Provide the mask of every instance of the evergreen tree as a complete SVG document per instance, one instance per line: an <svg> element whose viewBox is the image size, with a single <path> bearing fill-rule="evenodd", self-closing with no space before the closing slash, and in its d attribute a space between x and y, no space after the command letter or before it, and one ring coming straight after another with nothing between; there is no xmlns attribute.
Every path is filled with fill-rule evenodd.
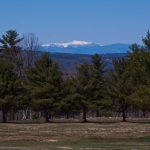
<svg viewBox="0 0 150 150"><path fill-rule="evenodd" d="M2 35L2 38L0 38L0 49L2 57L13 64L19 77L22 76L22 71L23 61L21 55L21 47L19 46L20 42L24 39L23 38L19 38L19 34L14 30L10 30L6 32L6 35Z"/></svg>
<svg viewBox="0 0 150 150"><path fill-rule="evenodd" d="M70 113L72 113L77 112L78 108L77 106L79 105L76 103L76 96L78 96L74 93L76 92L75 89L75 84L76 80L75 77L69 76L68 75L66 76L65 77L63 84L63 94L61 102L58 105L58 107L61 111L62 112L66 114L66 118L69 119Z"/></svg>
<svg viewBox="0 0 150 150"><path fill-rule="evenodd" d="M146 116L146 112L150 111L150 88L146 85L139 85L141 86L136 86L134 91L132 95L131 94L131 99L134 105L141 110L142 110L143 114L143 118L144 117Z"/></svg>
<svg viewBox="0 0 150 150"><path fill-rule="evenodd" d="M19 52L20 54L20 50L19 43L24 39L20 38L19 39L19 34L14 30L10 30L6 32L6 35L2 35L2 38L0 38L0 42L1 44L0 48L1 52L6 56L4 57L9 57L10 59L14 59L12 58L15 57Z"/></svg>
<svg viewBox="0 0 150 150"><path fill-rule="evenodd" d="M149 30L145 38L143 38L143 40L144 46L139 46L136 44L132 45L131 47L131 51L128 56L128 69L134 81L134 85L135 89L131 97L131 99L133 102L133 104L142 110L145 117L145 112L150 110L150 106L149 108L150 102L150 97L149 99L150 93L150 34Z"/></svg>
<svg viewBox="0 0 150 150"><path fill-rule="evenodd" d="M146 51L148 52L149 51L150 53L150 31L148 31L146 37L142 39L145 46Z"/></svg>
<svg viewBox="0 0 150 150"><path fill-rule="evenodd" d="M12 109L16 107L16 104L20 97L21 93L21 84L19 80L18 81L17 76L12 65L12 64L5 62L7 61L1 60L0 63L0 110L1 110L3 114L3 119L2 117L4 124L7 120L7 113Z"/></svg>
<svg viewBox="0 0 150 150"><path fill-rule="evenodd" d="M46 122L50 121L49 120L49 116L52 111L54 111L57 105L60 101L62 96L62 74L59 70L57 63L53 62L49 55L50 54L46 54L42 56L42 58L35 63L35 66L28 70L27 74L27 78L26 87L31 93L31 95L30 95L33 99L33 105L35 110L43 112L45 117Z"/></svg>
<svg viewBox="0 0 150 150"><path fill-rule="evenodd" d="M114 105L115 110L120 111L122 113L123 121L124 123L126 120L126 114L130 105L131 105L130 97L133 92L134 87L133 83L132 78L128 72L127 69L127 59L126 61L123 57L122 59L117 59L113 62L114 66L114 70L111 75L110 78L109 88L108 93L113 102L113 107Z"/></svg>
<svg viewBox="0 0 150 150"><path fill-rule="evenodd" d="M78 105L78 106L83 113L83 121L86 122L87 122L87 113L89 110L91 103L91 95L92 97L91 90L92 89L91 82L91 74L90 65L88 63L84 63L80 65L77 69L77 76L75 82L74 80L75 86L75 90L74 94L75 93L74 97L76 98L76 102Z"/></svg>
<svg viewBox="0 0 150 150"><path fill-rule="evenodd" d="M92 87L91 91L92 95L91 104L95 109L96 107L97 112L97 116L99 116L99 110L105 107L106 101L105 99L104 101L104 97L106 93L104 92L106 91L105 84L105 79L104 75L105 71L105 64L102 58L103 57L97 54L96 54L92 57L91 74L91 87Z"/></svg>

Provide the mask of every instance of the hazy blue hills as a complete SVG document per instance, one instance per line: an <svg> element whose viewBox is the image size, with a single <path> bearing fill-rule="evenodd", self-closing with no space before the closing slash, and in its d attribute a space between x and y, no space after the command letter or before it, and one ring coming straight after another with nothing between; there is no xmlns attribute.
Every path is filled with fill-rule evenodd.
<svg viewBox="0 0 150 150"><path fill-rule="evenodd" d="M41 50L42 51L58 53L62 53L77 54L89 54L91 55L96 53L101 54L109 54L124 53L128 53L126 52L130 50L129 49L130 45L128 44L114 44L101 46L101 45L88 42L82 41L71 41L73 42L65 43L53 43L42 45Z"/></svg>
<svg viewBox="0 0 150 150"><path fill-rule="evenodd" d="M59 63L61 70L66 71L64 72L73 73L75 71L76 67L80 65L81 63L85 62L85 61L90 63L92 59L91 60L92 56L93 55L81 54L75 54L59 53L50 53L51 56L53 60L54 60ZM112 61L113 59L118 58L124 57L128 54L124 53L114 53L112 54L103 54L103 59L106 64L106 70L108 70L112 69Z"/></svg>
<svg viewBox="0 0 150 150"><path fill-rule="evenodd" d="M112 60L119 57L125 57L127 52L129 51L130 44L121 44L117 43L117 44L106 45L102 46L102 45L84 41L71 41L73 42L63 43L52 43L46 44L41 46L40 51L42 52L46 52L50 53L53 59L59 63L62 70L70 73L74 72L76 67L85 61L90 63L91 61L92 55L97 53L102 55L105 63L106 63L106 69L108 70L112 69Z"/></svg>

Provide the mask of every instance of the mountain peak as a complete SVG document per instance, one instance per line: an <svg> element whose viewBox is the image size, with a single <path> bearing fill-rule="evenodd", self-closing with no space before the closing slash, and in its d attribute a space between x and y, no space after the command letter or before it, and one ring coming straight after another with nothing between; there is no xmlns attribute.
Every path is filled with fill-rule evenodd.
<svg viewBox="0 0 150 150"><path fill-rule="evenodd" d="M131 45L127 44L123 44L119 43L120 44L116 43L118 44L103 45L103 46L99 44L83 41L73 40L75 41L64 43L52 43L44 45L42 45L42 51L53 52L64 53L81 54L96 54L94 53L102 54L119 53L127 53L129 50L129 46Z"/></svg>
<svg viewBox="0 0 150 150"><path fill-rule="evenodd" d="M92 44L91 42L83 41L75 40L71 42L59 43L51 43L43 45L41 46L45 47L54 46L62 47L66 48L70 46L76 46L74 47L79 46L86 46Z"/></svg>

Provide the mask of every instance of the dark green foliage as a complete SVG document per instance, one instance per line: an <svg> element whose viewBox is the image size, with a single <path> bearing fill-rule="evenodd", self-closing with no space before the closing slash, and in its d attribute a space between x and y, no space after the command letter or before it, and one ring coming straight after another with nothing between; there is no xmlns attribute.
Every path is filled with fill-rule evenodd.
<svg viewBox="0 0 150 150"><path fill-rule="evenodd" d="M111 98L113 102L114 106L115 109L121 112L122 112L123 121L126 121L126 114L128 109L131 104L130 99L130 97L133 92L134 85L133 84L132 78L128 72L127 71L127 60L123 59L118 59L114 60L114 70L111 75L110 78L110 80L108 94Z"/></svg>
<svg viewBox="0 0 150 150"><path fill-rule="evenodd" d="M147 37L143 38L143 42L145 46L146 50L145 48L146 51L150 51L150 31L148 31L146 36Z"/></svg>
<svg viewBox="0 0 150 150"><path fill-rule="evenodd" d="M33 103L34 109L40 111L44 113L47 122L49 118L49 114L54 110L61 98L62 94L62 73L60 72L57 64L53 62L48 54L45 54L41 59L36 62L35 67L32 68L28 70L27 75L27 79L26 88L31 92L31 96L33 99Z"/></svg>
<svg viewBox="0 0 150 150"><path fill-rule="evenodd" d="M13 66L11 64L4 62L6 61L1 60L0 63L0 109L3 113L3 122L6 122L7 120L7 115L8 111L9 111L14 108L15 108L18 100L19 100L21 92L21 88L20 84L21 85L19 80L17 79L17 75L15 74Z"/></svg>
<svg viewBox="0 0 150 150"><path fill-rule="evenodd" d="M96 55L93 56L91 65L87 63L86 62L80 65L77 69L77 74L75 77L67 78L65 81L65 88L66 94L65 92L65 97L61 104L66 111L69 112L69 109L74 110L81 110L83 114L83 119L85 123L86 121L86 113L90 110L95 110L98 112L103 108L106 106L106 100L104 100L105 82L104 76L104 72L105 64L104 64L101 56L96 54Z"/></svg>
<svg viewBox="0 0 150 150"><path fill-rule="evenodd" d="M7 57L13 57L17 55L20 51L19 43L22 41L22 38L19 38L19 34L14 30L10 30L6 32L6 35L2 35L2 38L0 38L0 42L1 44L0 49L3 54Z"/></svg>
<svg viewBox="0 0 150 150"><path fill-rule="evenodd" d="M20 38L19 39L19 34L14 30L10 30L6 32L6 35L2 35L2 38L0 38L0 42L1 46L0 44L1 57L2 57L14 65L16 71L20 78L22 75L23 59L21 56L21 47L19 46L20 42L24 39Z"/></svg>
<svg viewBox="0 0 150 150"><path fill-rule="evenodd" d="M92 90L91 81L91 69L89 64L85 62L86 63L81 64L77 69L77 74L75 82L75 93L74 97L76 97L76 102L78 106L83 113L83 121L86 122L87 122L86 118L86 114L89 110L91 102L92 97L91 88Z"/></svg>
<svg viewBox="0 0 150 150"><path fill-rule="evenodd" d="M78 98L75 92L76 92L75 85L75 80L77 80L73 77L68 75L65 75L65 78L63 84L63 94L62 99L58 105L58 107L61 112L66 114L66 118L68 119L71 113L79 112L78 111L78 104L76 102L76 98Z"/></svg>
<svg viewBox="0 0 150 150"><path fill-rule="evenodd" d="M22 50L19 45L22 40L17 32L13 30L9 30L0 40L0 50L1 54L0 61L0 109L3 113L3 122L7 122L7 114L15 111L28 109L32 108L34 111L41 112L42 116L44 115L47 123L51 115L55 114L66 115L69 119L69 115L74 113L78 114L82 113L83 121L87 123L87 113L97 114L99 117L99 113L109 111L106 113L110 116L112 111L117 111L122 113L123 121L126 121L127 112L136 108L136 110L142 110L144 113L150 110L150 33L148 30L147 36L143 40L144 45L139 47L136 43L131 46L131 50L125 58L121 56L113 61L112 72L106 72L107 68L104 62L105 58L97 54L91 57L92 56L85 55L79 62L75 60L75 64L81 64L73 71L72 75L63 75L59 68L58 64L52 60L48 53L41 56L41 52L35 59L29 52L26 56L28 60L23 59ZM72 72L72 68L68 68L68 73ZM32 40L28 43L32 48ZM70 53L69 57L73 58ZM86 58L88 62L84 62ZM74 56L76 60L77 56Z"/></svg>
<svg viewBox="0 0 150 150"><path fill-rule="evenodd" d="M16 46L22 39L23 38L20 39L18 38L19 34L14 30L10 30L6 32L6 35L3 35L1 39L0 40L0 41L3 45L1 47L2 50L8 49Z"/></svg>
<svg viewBox="0 0 150 150"><path fill-rule="evenodd" d="M131 96L131 99L134 105L141 109L143 112L149 111L150 109L150 87L146 85L141 85L136 87L134 92Z"/></svg>
<svg viewBox="0 0 150 150"><path fill-rule="evenodd" d="M76 54L60 53L50 53L53 60L59 63L60 65L61 70L70 74L74 74L76 71L76 66L77 66L85 62L85 61L91 64L92 62L92 55L80 54ZM112 69L113 68L112 61L114 59L119 57L120 58L128 56L126 55L128 54L117 53L115 54L104 54L102 55L104 63L105 61L106 63L106 65L105 70L108 71ZM40 54L44 52L38 52Z"/></svg>
<svg viewBox="0 0 150 150"><path fill-rule="evenodd" d="M107 103L105 97L106 92L105 75L105 68L106 64L104 62L102 58L103 57L97 54L95 54L95 56L94 54L92 58L91 71L91 80L90 78L91 86L91 94L92 92L91 106L93 106L97 111L97 116L100 116L98 115L100 110L101 109L105 108L106 105L105 104Z"/></svg>
<svg viewBox="0 0 150 150"><path fill-rule="evenodd" d="M142 111L149 111L150 109L150 32L148 31L147 35L144 39L143 37L144 46L142 47L135 45L137 44L132 45L131 50L132 50L128 57L129 61L128 65L128 69L134 80L134 83L135 89L131 97L131 101L132 100L134 105L139 107Z"/></svg>

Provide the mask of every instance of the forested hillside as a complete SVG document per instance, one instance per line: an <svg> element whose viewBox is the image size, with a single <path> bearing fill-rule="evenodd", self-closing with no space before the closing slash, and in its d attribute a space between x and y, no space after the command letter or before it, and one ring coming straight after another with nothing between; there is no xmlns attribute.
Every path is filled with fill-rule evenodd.
<svg viewBox="0 0 150 150"><path fill-rule="evenodd" d="M50 53L50 54L54 60L55 61L57 61L60 65L61 69L64 71L72 73L71 72L71 71L74 72L77 66L78 66L82 63L86 61L90 63L91 63L92 59L92 55L80 54L75 54L59 53ZM128 55L124 53L117 53L115 54L104 54L102 55L103 59L106 64L106 69L108 70L112 69L113 66L112 61L113 60L117 58L127 57L126 56Z"/></svg>

